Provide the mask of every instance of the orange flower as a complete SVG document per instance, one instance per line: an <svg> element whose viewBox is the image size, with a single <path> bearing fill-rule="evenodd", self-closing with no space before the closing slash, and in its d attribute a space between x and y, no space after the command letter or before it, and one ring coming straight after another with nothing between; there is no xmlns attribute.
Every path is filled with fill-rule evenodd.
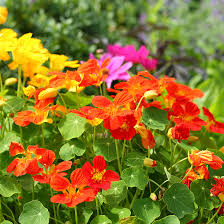
<svg viewBox="0 0 224 224"><path fill-rule="evenodd" d="M105 79L107 78L108 74L108 72L106 68L110 62L110 61L109 57L102 62L101 66L100 67L96 59L90 59L82 64L80 66L77 71L77 72L83 76L83 80L82 81L79 85L81 87L86 87L92 85L100 86Z"/></svg>
<svg viewBox="0 0 224 224"><path fill-rule="evenodd" d="M28 99L34 96L34 95L36 91L35 87L30 85L26 87L23 87L23 89L24 95L28 97Z"/></svg>
<svg viewBox="0 0 224 224"><path fill-rule="evenodd" d="M72 208L81 203L85 201L92 201L95 199L97 192L96 190L87 187L88 183L88 181L84 176L81 168L74 170L71 174L70 179L71 177L71 184L68 179L59 175L56 175L51 178L50 186L56 191L62 191L62 194L57 194L50 198L51 202L55 203L66 204L67 206Z"/></svg>
<svg viewBox="0 0 224 224"><path fill-rule="evenodd" d="M8 11L6 7L1 7L0 5L0 24L2 24L6 22L8 15Z"/></svg>
<svg viewBox="0 0 224 224"><path fill-rule="evenodd" d="M25 156L21 158L15 158L10 164L6 170L9 174L10 173L13 171L15 176L20 176L25 174L29 174L33 175L39 173L41 169L38 165L38 161L39 161L46 150L47 149L41 148L39 148L38 145L34 146L30 145L31 146L28 146L26 151L20 143L12 142L11 143L9 149L9 153L11 156L15 156L19 154L23 154Z"/></svg>
<svg viewBox="0 0 224 224"><path fill-rule="evenodd" d="M56 175L64 176L68 174L63 172L61 172L71 168L72 162L70 161L64 161L55 166L53 163L56 157L54 152L51 150L46 150L41 159L38 161L44 168L40 170L40 174L33 176L33 178L34 180L40 182L38 183L43 183L50 184L51 179Z"/></svg>
<svg viewBox="0 0 224 224"><path fill-rule="evenodd" d="M200 166L206 164L207 164L213 169L218 169L222 168L223 161L222 160L222 159L215 155L214 154L214 153L207 150L200 151L198 150L192 150L191 154L188 155L188 159L191 164L195 166Z"/></svg>

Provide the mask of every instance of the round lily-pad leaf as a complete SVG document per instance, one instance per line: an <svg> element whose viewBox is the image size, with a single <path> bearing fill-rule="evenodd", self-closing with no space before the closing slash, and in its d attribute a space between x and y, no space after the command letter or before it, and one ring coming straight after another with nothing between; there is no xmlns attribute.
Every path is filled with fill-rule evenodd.
<svg viewBox="0 0 224 224"><path fill-rule="evenodd" d="M9 150L9 147L11 143L11 141L18 142L20 142L20 137L16 135L16 134L12 132L8 132L1 140L0 138L0 153L2 153Z"/></svg>
<svg viewBox="0 0 224 224"><path fill-rule="evenodd" d="M96 140L96 141L93 146L94 151L96 155L99 155L104 156L105 160L109 162L110 162L116 159L117 157L116 158L115 142L113 138L107 138L105 139L100 139Z"/></svg>
<svg viewBox="0 0 224 224"><path fill-rule="evenodd" d="M169 122L167 118L167 112L164 110L159 109L155 107L150 107L145 109L144 108L143 113L142 120L143 122L148 128L161 130L162 131L164 130L166 125L170 123Z"/></svg>
<svg viewBox="0 0 224 224"><path fill-rule="evenodd" d="M6 176L0 176L0 194L4 197L11 197L13 194L20 193L20 189L19 185L13 178Z"/></svg>
<svg viewBox="0 0 224 224"><path fill-rule="evenodd" d="M112 221L109 219L104 215L99 215L97 216L92 220L90 224L112 224Z"/></svg>
<svg viewBox="0 0 224 224"><path fill-rule="evenodd" d="M161 219L154 222L152 223L155 224L180 224L180 223L179 219L175 216L174 215L170 215L166 217Z"/></svg>
<svg viewBox="0 0 224 224"><path fill-rule="evenodd" d="M85 130L85 126L87 122L86 119L83 118L78 116L73 113L69 113L62 119L58 126L59 130L61 134L64 138L65 140L69 140L73 138L77 138L81 136Z"/></svg>
<svg viewBox="0 0 224 224"><path fill-rule="evenodd" d="M135 200L134 204L133 205L134 215L135 213L136 217L142 220L146 223L148 224L152 223L155 219L159 217L161 213L160 211L160 207L158 202L155 202L153 201L149 198L145 198L143 199L139 199Z"/></svg>
<svg viewBox="0 0 224 224"><path fill-rule="evenodd" d="M214 202L213 197L210 196L210 191L212 184L211 186L211 181L207 180L196 180L191 183L191 187L190 188L191 190L194 194L195 200L199 207L206 209L211 210L214 208Z"/></svg>
<svg viewBox="0 0 224 224"><path fill-rule="evenodd" d="M183 218L185 214L190 214L194 212L194 207L195 209L194 203L195 197L194 199L194 194L189 190L187 186L181 183L174 183L165 193L163 199L166 204L169 211L173 213L179 218Z"/></svg>
<svg viewBox="0 0 224 224"><path fill-rule="evenodd" d="M22 224L48 224L49 222L49 218L50 216L47 208L44 207L40 201L34 200L30 202L29 202L24 205L23 211L19 217L19 222Z"/></svg>
<svg viewBox="0 0 224 224"><path fill-rule="evenodd" d="M74 156L82 156L85 152L86 148L85 144L81 141L77 139L75 139L63 145L60 150L59 154L61 158L62 159L66 161L70 160L74 158L76 157Z"/></svg>
<svg viewBox="0 0 224 224"><path fill-rule="evenodd" d="M224 216L220 216L222 217L219 217L217 224L224 224Z"/></svg>
<svg viewBox="0 0 224 224"><path fill-rule="evenodd" d="M143 168L139 167L129 167L131 168L127 168L122 171L121 178L124 180L128 187L136 187L140 189L140 190L144 190L145 187L148 182L148 179Z"/></svg>
<svg viewBox="0 0 224 224"><path fill-rule="evenodd" d="M111 209L109 214L108 215L108 216L113 223L116 224L120 223L119 221L128 217L131 215L131 211L128 208L116 207Z"/></svg>
<svg viewBox="0 0 224 224"><path fill-rule="evenodd" d="M145 155L142 154L137 152L130 152L125 158L125 164L128 166L143 166L144 164Z"/></svg>
<svg viewBox="0 0 224 224"><path fill-rule="evenodd" d="M104 190L102 191L103 199L104 203L108 204L112 206L116 205L121 201L126 198L127 191L127 187L124 181L122 180L118 181L116 181L111 183L111 188L106 191Z"/></svg>

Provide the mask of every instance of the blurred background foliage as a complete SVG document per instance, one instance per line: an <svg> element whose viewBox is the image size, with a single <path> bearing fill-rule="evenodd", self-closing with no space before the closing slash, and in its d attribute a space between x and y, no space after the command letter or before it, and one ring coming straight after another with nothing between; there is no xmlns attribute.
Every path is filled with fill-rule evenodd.
<svg viewBox="0 0 224 224"><path fill-rule="evenodd" d="M224 43L224 0L112 0L35 0L0 0L0 5L5 5L9 11L9 17L6 26L14 29L20 34L31 32L35 35L33 36L41 39L44 45L52 53L65 54L72 59L87 60L90 52L94 53L98 49L107 49L107 45L111 43L119 43L123 45L130 44L134 44L137 48L143 44L151 51L150 55L158 59L158 67L154 74L156 76L163 74L176 77L179 81L189 85L193 88L199 88L203 90L205 94L204 98L198 101L199 105L204 106L209 108L218 120L224 122L224 108L223 104L224 88ZM224 145L224 137L219 139Z"/></svg>

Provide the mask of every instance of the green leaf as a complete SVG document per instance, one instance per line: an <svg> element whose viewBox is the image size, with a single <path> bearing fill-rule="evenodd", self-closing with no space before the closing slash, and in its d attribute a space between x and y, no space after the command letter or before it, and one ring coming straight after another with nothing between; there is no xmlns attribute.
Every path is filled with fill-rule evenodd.
<svg viewBox="0 0 224 224"><path fill-rule="evenodd" d="M181 183L174 183L165 193L163 199L164 201L167 205L168 210L178 216L178 218L183 218L185 214L190 214L194 212L194 199L195 201L194 195L188 188L187 186Z"/></svg>
<svg viewBox="0 0 224 224"><path fill-rule="evenodd" d="M87 122L84 118L78 116L72 113L69 113L62 119L58 126L60 132L64 138L65 140L69 140L73 138L77 138L81 136L85 130L85 126Z"/></svg>
<svg viewBox="0 0 224 224"><path fill-rule="evenodd" d="M59 156L60 154L61 159L65 160L66 161L70 160L74 158L76 157L74 156L81 156L85 153L86 149L86 148L85 144L81 141L77 139L75 139L65 144L60 148Z"/></svg>
<svg viewBox="0 0 224 224"><path fill-rule="evenodd" d="M14 113L21 110L24 107L25 101L26 100L18 97L11 97L11 98L7 100L5 106L4 104L3 110L7 113Z"/></svg>
<svg viewBox="0 0 224 224"><path fill-rule="evenodd" d="M18 180L21 184L23 189L27 191L30 191L30 193L33 189L33 179L31 175L27 174L22 176L17 177Z"/></svg>
<svg viewBox="0 0 224 224"><path fill-rule="evenodd" d="M128 166L143 166L144 164L145 155L142 154L137 152L130 152L125 158L125 164Z"/></svg>
<svg viewBox="0 0 224 224"><path fill-rule="evenodd" d="M157 221L153 222L153 224L180 224L180 223L179 219L175 216L174 215L170 215Z"/></svg>
<svg viewBox="0 0 224 224"><path fill-rule="evenodd" d="M222 216L218 218L218 220L217 224L224 224L224 216Z"/></svg>
<svg viewBox="0 0 224 224"><path fill-rule="evenodd" d="M92 216L93 212L91 209L84 207L82 207L77 210L81 212L81 214L79 218L80 222L84 224L87 224L88 223L91 216Z"/></svg>
<svg viewBox="0 0 224 224"><path fill-rule="evenodd" d="M15 133L11 132L8 132L0 141L0 153L2 153L9 150L9 147L11 143L11 141L18 142L20 142L20 137L18 137Z"/></svg>
<svg viewBox="0 0 224 224"><path fill-rule="evenodd" d="M158 202L155 202L153 201L149 198L145 198L143 199L139 199L135 200L134 204L133 205L134 215L135 213L136 217L142 220L146 223L148 224L152 223L155 219L159 217L161 213L160 211L160 207Z"/></svg>
<svg viewBox="0 0 224 224"><path fill-rule="evenodd" d="M19 185L18 184L15 180L10 177L6 176L0 176L0 194L4 197L11 197L13 194L20 193Z"/></svg>
<svg viewBox="0 0 224 224"><path fill-rule="evenodd" d="M13 223L7 220L5 220L0 224L13 224Z"/></svg>
<svg viewBox="0 0 224 224"><path fill-rule="evenodd" d="M214 208L214 204L213 197L210 196L210 190L212 186L211 183L211 181L207 180L197 180L192 182L190 188L191 190L194 194L195 200L199 207L206 209L211 210Z"/></svg>
<svg viewBox="0 0 224 224"><path fill-rule="evenodd" d="M49 222L49 218L50 216L47 208L44 207L40 201L34 200L30 202L29 202L24 205L23 211L19 217L19 222L22 224L48 224Z"/></svg>
<svg viewBox="0 0 224 224"><path fill-rule="evenodd" d="M169 122L167 118L167 112L154 107L151 107L144 109L143 112L142 120L143 122L148 128L153 129L158 129L162 131L164 130L166 125L170 123Z"/></svg>
<svg viewBox="0 0 224 224"><path fill-rule="evenodd" d="M109 219L104 215L99 215L97 216L92 220L90 224L112 224L112 221Z"/></svg>
<svg viewBox="0 0 224 224"><path fill-rule="evenodd" d="M96 141L93 146L94 151L96 155L99 155L104 156L105 160L109 162L110 162L116 159L115 143L113 138L106 138L104 139L100 139L96 140Z"/></svg>
<svg viewBox="0 0 224 224"><path fill-rule="evenodd" d="M129 167L131 168L127 168L122 171L121 178L124 180L128 187L136 187L140 189L140 190L144 190L145 187L148 182L148 179L143 168L139 167Z"/></svg>
<svg viewBox="0 0 224 224"><path fill-rule="evenodd" d="M121 220L130 216L131 215L131 211L129 209L120 207L116 207L111 209L109 214L108 215L108 216L112 221L114 224L118 224L120 220Z"/></svg>
<svg viewBox="0 0 224 224"><path fill-rule="evenodd" d="M102 194L104 198L104 203L108 204L112 206L116 205L121 201L126 198L127 191L127 187L124 181L122 180L118 181L116 181L111 183L111 188L106 191L104 190L103 189Z"/></svg>

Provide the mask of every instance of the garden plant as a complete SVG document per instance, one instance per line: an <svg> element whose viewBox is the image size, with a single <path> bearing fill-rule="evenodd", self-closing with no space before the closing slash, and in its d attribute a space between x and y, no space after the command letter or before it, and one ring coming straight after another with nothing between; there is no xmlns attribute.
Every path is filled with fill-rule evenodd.
<svg viewBox="0 0 224 224"><path fill-rule="evenodd" d="M224 155L223 137L224 131L224 122L220 119L221 113L216 117L209 109L209 104L215 96L210 97L203 92L209 84L200 84L202 88L193 88L164 73L170 65L159 71L162 67L162 60L152 55L145 45L141 45L137 48L131 44L108 44L105 50L100 49L94 54L90 54L88 59L74 60L65 55L52 53L31 33L19 34L14 30L3 26L9 13L5 7L0 7L0 60L2 71L0 71L0 223L5 224L45 224L50 223L63 224L100 224L119 223L151 224L224 223L224 169L223 165ZM222 108L220 96L213 108ZM5 71L13 76L5 75Z"/></svg>

